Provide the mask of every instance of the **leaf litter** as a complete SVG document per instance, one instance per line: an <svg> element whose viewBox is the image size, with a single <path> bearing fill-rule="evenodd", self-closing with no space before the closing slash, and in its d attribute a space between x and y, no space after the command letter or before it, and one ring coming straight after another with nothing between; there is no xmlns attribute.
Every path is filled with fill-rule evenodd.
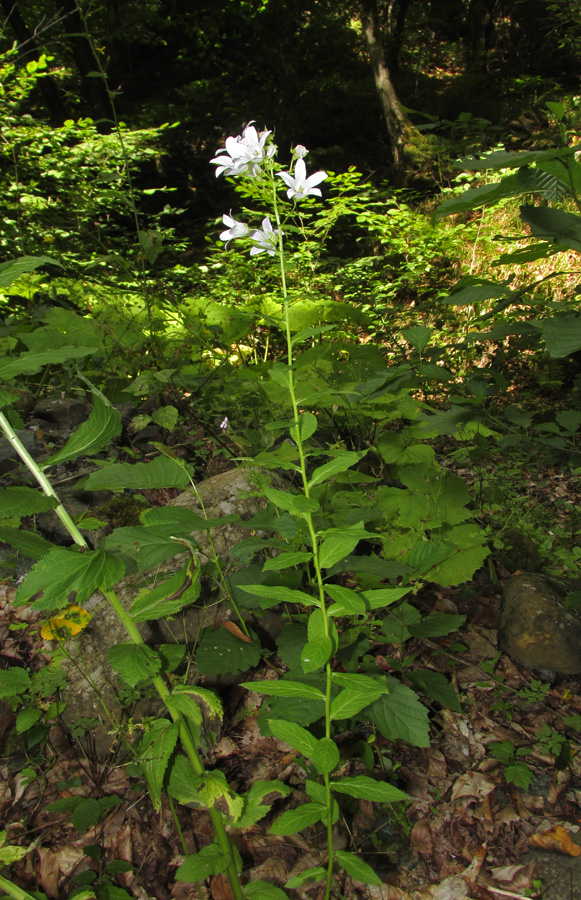
<svg viewBox="0 0 581 900"><path fill-rule="evenodd" d="M535 693L536 676L498 653L495 640L500 591L487 583L474 581L470 590L427 588L416 598L421 607L467 615L458 647L450 637L412 639L405 652L416 654L416 664L451 677L463 700L460 713L428 700L431 711L431 746L422 748L392 743L378 734L375 741L376 757L384 760L385 776L411 797L408 807L388 807L365 800L354 801L348 816L336 826L336 847L359 855L383 877L383 885L362 886L344 874L340 892L352 900L452 900L538 896L539 865L527 852L536 847L570 862L581 853L578 831L581 820L581 762L577 750L578 733L564 727L563 719L581 715L576 682L564 680L550 686L542 700ZM148 900L231 899L227 881L219 875L200 887L174 881L184 855L167 798L155 813L143 784L129 776L120 758L97 760L58 723L50 728L39 776L31 780L22 746L13 756L5 744L14 723L14 712L4 703L0 720L0 824L11 841L33 849L10 869L10 877L27 891L43 890L49 898L64 898L85 878L88 869L101 874L106 863L115 860L131 864L132 868L114 875L122 896ZM278 739L261 735L256 719L258 697L234 685L224 696L225 724L211 751L211 763L223 771L234 789L245 790L257 780L278 780L294 788L294 797L276 803L276 814L300 801L305 774L294 752ZM325 865L325 832L319 824L294 837L270 835L271 815L234 835L249 874L280 886L305 869ZM20 661L34 670L44 662L37 628L11 630L16 614L10 605L12 589L3 584L0 599L0 636L4 666ZM69 813L47 810L48 805L68 797L101 798L115 796L122 801L84 832L75 829ZM207 812L180 806L177 813L188 853L194 853L213 839ZM495 745L512 746L532 773L528 789L507 779L507 766L489 751ZM572 750L568 764L557 768L555 754L538 743L538 735L567 734ZM289 896L320 900L320 885L308 883ZM363 767L352 759L342 762L341 776L363 774ZM17 610L17 622L35 625L26 609Z"/></svg>

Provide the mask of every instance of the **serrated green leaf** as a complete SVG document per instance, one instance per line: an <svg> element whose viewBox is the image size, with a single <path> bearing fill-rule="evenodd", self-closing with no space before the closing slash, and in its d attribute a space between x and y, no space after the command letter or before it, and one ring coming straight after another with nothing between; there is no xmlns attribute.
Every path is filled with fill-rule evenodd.
<svg viewBox="0 0 581 900"><path fill-rule="evenodd" d="M321 803L306 803L296 809L287 811L277 818L271 827L269 833L280 836L296 834L308 827L320 821L325 821L327 810L325 805Z"/></svg>
<svg viewBox="0 0 581 900"><path fill-rule="evenodd" d="M331 788L333 792L344 793L358 799L364 799L372 801L390 803L405 800L410 800L409 796L399 789L386 782L377 780L368 776L361 775L353 777L345 777L339 782L331 782Z"/></svg>
<svg viewBox="0 0 581 900"><path fill-rule="evenodd" d="M542 240L546 240L554 244L567 247L581 253L581 216L552 207L522 206L520 210L521 219L530 227L532 235Z"/></svg>
<svg viewBox="0 0 581 900"><path fill-rule="evenodd" d="M283 741L306 757L311 758L317 747L317 739L306 729L295 723L290 721L269 719L268 723L271 733L277 738Z"/></svg>
<svg viewBox="0 0 581 900"><path fill-rule="evenodd" d="M303 494L295 494L276 489L264 488L264 495L276 506L287 511L296 516L303 518L308 514L316 512L320 506L314 498L308 498Z"/></svg>
<svg viewBox="0 0 581 900"><path fill-rule="evenodd" d="M550 318L541 323L541 332L551 358L562 358L570 355L581 349L581 316L573 315L567 315Z"/></svg>
<svg viewBox="0 0 581 900"><path fill-rule="evenodd" d="M150 796L155 810L159 811L161 807L161 794L166 771L171 756L175 749L179 735L179 723L162 719L158 719L151 724L149 730L145 733L140 745L139 760L147 780Z"/></svg>
<svg viewBox="0 0 581 900"><path fill-rule="evenodd" d="M188 531L184 534L179 532L173 526L163 525L153 526L128 526L116 528L111 534L106 537L103 545L105 550L112 555L124 557L129 565L135 566L138 571L146 571L179 554L183 553L186 547L177 539L182 537L189 542L195 549L198 545L192 540Z"/></svg>
<svg viewBox="0 0 581 900"><path fill-rule="evenodd" d="M178 882L194 883L205 880L206 878L220 874L226 870L229 864L230 860L221 850L216 844L211 844L202 848L198 853L189 855L179 867L175 877Z"/></svg>
<svg viewBox="0 0 581 900"><path fill-rule="evenodd" d="M14 845L4 845L0 847L0 867L3 865L9 865L23 858L26 854L30 852L30 847L26 846L22 847ZM25 899L30 898L32 900L31 895L25 894ZM5 832L0 832L0 834L5 834Z"/></svg>
<svg viewBox="0 0 581 900"><path fill-rule="evenodd" d="M72 604L82 605L96 590L102 588L107 589L119 581L124 573L124 567L121 561L111 557L102 550L82 552L60 548L56 548L39 560L17 590L14 603L16 607L30 602L33 608L50 612Z"/></svg>
<svg viewBox="0 0 581 900"><path fill-rule="evenodd" d="M135 644L130 641L112 646L108 651L108 659L113 668L127 683L133 687L159 673L162 667L162 663L158 654L145 644Z"/></svg>
<svg viewBox="0 0 581 900"><path fill-rule="evenodd" d="M62 449L48 458L40 467L44 470L58 463L83 456L92 456L110 445L112 440L121 433L121 416L117 409L103 399L97 392L93 394L93 408L87 421L80 426L71 436Z"/></svg>
<svg viewBox="0 0 581 900"><path fill-rule="evenodd" d="M258 781L253 783L250 789L243 795L244 803L243 813L236 823L237 829L249 828L262 819L268 812L277 798L290 796L291 788L279 781Z"/></svg>
<svg viewBox="0 0 581 900"><path fill-rule="evenodd" d="M335 860L342 866L350 877L364 884L383 884L382 880L373 870L370 866L359 857L354 854L344 851L335 851Z"/></svg>
<svg viewBox="0 0 581 900"><path fill-rule="evenodd" d="M308 673L316 671L326 664L332 655L333 645L330 635L322 635L308 641L301 653L301 662L304 673Z"/></svg>
<svg viewBox="0 0 581 900"><path fill-rule="evenodd" d="M376 691L371 690L363 692L347 688L341 691L337 697L332 701L330 713L331 719L335 720L351 718L379 697L383 692L380 685Z"/></svg>
<svg viewBox="0 0 581 900"><path fill-rule="evenodd" d="M50 497L39 491L25 486L16 486L0 489L0 519L34 515L58 506L59 502L56 498Z"/></svg>
<svg viewBox="0 0 581 900"><path fill-rule="evenodd" d="M319 562L322 568L330 568L350 554L355 548L361 539L359 535L347 534L340 536L332 536L323 541L319 548Z"/></svg>
<svg viewBox="0 0 581 900"><path fill-rule="evenodd" d="M261 656L261 646L257 639L247 643L221 626L218 630L204 629L202 637L196 652L196 663L199 674L215 675L249 670L257 666Z"/></svg>
<svg viewBox="0 0 581 900"><path fill-rule="evenodd" d="M336 585L325 585L325 591L336 603L328 609L328 613L336 616L365 614L368 608L363 597L351 589Z"/></svg>
<svg viewBox="0 0 581 900"><path fill-rule="evenodd" d="M172 699L179 695L185 695L190 696L199 700L205 705L211 718L216 718L223 719L223 707L220 698L212 691L204 688L198 685L176 685L173 690L172 695Z"/></svg>
<svg viewBox="0 0 581 900"><path fill-rule="evenodd" d="M11 667L10 669L0 670L0 699L9 699L20 695L30 688L31 680L28 671L19 667Z"/></svg>
<svg viewBox="0 0 581 900"><path fill-rule="evenodd" d="M407 671L407 676L414 686L418 689L446 707L457 712L461 712L461 707L458 696L453 686L443 674L438 672L426 669Z"/></svg>
<svg viewBox="0 0 581 900"><path fill-rule="evenodd" d="M287 895L278 887L268 882L260 880L256 880L249 883L243 887L243 893L245 900L288 900Z"/></svg>
<svg viewBox="0 0 581 900"><path fill-rule="evenodd" d="M430 745L428 711L419 700L415 692L410 688L402 684L396 679L390 677L386 679L390 692L374 701L369 712L369 716L384 736L393 741L404 740L414 746L425 747Z"/></svg>
<svg viewBox="0 0 581 900"><path fill-rule="evenodd" d="M131 605L129 612L132 619L136 623L160 619L175 614L198 599L200 592L200 574L196 559L191 556L188 563L178 572L171 576L168 580L152 589L146 588L141 591Z"/></svg>
<svg viewBox="0 0 581 900"><path fill-rule="evenodd" d="M142 523L148 527L161 526L171 528L180 535L198 531L205 531L220 527L227 524L241 521L241 517L236 514L213 518L206 518L186 507L172 506L162 506L144 510L141 516Z"/></svg>
<svg viewBox="0 0 581 900"><path fill-rule="evenodd" d="M101 815L101 807L97 799L91 798L81 799L73 811L71 817L71 822L78 832L82 833L99 822Z"/></svg>
<svg viewBox="0 0 581 900"><path fill-rule="evenodd" d="M188 473L184 468L165 455L161 455L146 463L115 463L90 474L84 486L85 490L139 490L177 487L185 489L190 481Z"/></svg>
<svg viewBox="0 0 581 900"><path fill-rule="evenodd" d="M9 527L0 527L0 541L8 545L30 559L37 561L54 549L55 545L33 532L27 531L21 528Z"/></svg>
<svg viewBox="0 0 581 900"><path fill-rule="evenodd" d="M310 881L317 883L326 877L326 870L321 867L312 867L293 877L285 883L285 887L292 889L300 889L305 884Z"/></svg>
<svg viewBox="0 0 581 900"><path fill-rule="evenodd" d="M252 594L256 596L267 598L272 601L271 605L275 605L281 602L293 603L305 606L317 606L318 602L314 597L304 592L279 585L262 585L258 584L250 585L239 584L238 588L246 593Z"/></svg>
<svg viewBox="0 0 581 900"><path fill-rule="evenodd" d="M382 588L375 590L362 591L362 596L368 603L370 609L381 609L390 605L405 596L410 592L410 587L405 588Z"/></svg>
<svg viewBox="0 0 581 900"><path fill-rule="evenodd" d="M65 347L51 350L23 352L19 357L0 361L0 381L7 381L21 375L35 374L46 365L67 362L75 358L80 358L95 353L95 347Z"/></svg>
<svg viewBox="0 0 581 900"><path fill-rule="evenodd" d="M264 694L268 696L296 698L304 698L316 700L324 700L325 696L321 690L312 685L281 679L277 681L259 681L242 683L241 686L249 690Z"/></svg>
<svg viewBox="0 0 581 900"><path fill-rule="evenodd" d="M193 803L200 805L202 804L198 789L200 784L200 780L193 771L192 766L188 758L178 753L171 762L168 781L167 790L170 796L182 804Z"/></svg>
<svg viewBox="0 0 581 900"><path fill-rule="evenodd" d="M266 560L263 566L262 572L273 571L279 571L312 561L313 555L311 552L303 551L293 551L291 552L284 552L273 558Z"/></svg>
<svg viewBox="0 0 581 900"><path fill-rule="evenodd" d="M368 451L344 451L339 455L336 456L327 463L315 469L308 483L310 488L329 479L334 475L350 468L366 455Z"/></svg>
<svg viewBox="0 0 581 900"><path fill-rule="evenodd" d="M338 748L335 742L330 738L323 737L317 742L315 750L311 757L312 761L316 768L319 775L329 774L337 767L340 761L340 756Z"/></svg>

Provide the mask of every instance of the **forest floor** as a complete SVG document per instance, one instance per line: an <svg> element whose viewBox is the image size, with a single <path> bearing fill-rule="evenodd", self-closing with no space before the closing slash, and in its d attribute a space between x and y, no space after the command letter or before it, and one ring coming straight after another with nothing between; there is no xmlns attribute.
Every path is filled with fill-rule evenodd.
<svg viewBox="0 0 581 900"><path fill-rule="evenodd" d="M435 610L467 616L460 632L452 636L406 641L405 658L450 677L461 699L460 713L431 703L431 745L426 749L391 743L379 734L363 734L373 742L375 757L383 767L375 772L407 792L411 801L388 808L365 800L354 801L336 827L336 848L359 853L385 881L381 886L364 886L346 877L335 894L353 900L450 900L528 897L561 900L581 895L581 754L577 753L581 728L581 700L578 681L562 678L550 683L498 653L497 629L503 581L511 573L499 565L492 580L488 568L481 570L470 584L450 589L428 584L414 601L423 613ZM164 797L160 812L154 810L143 781L130 777L119 752L98 760L86 738L78 740L60 724L51 727L46 742L27 752L13 739L15 716L6 706L0 710L0 823L7 832L7 842L31 847L31 851L9 870L14 882L29 891L43 891L50 898L68 897L73 889L90 885L100 899L231 900L225 876L216 876L200 887L174 881L186 850L192 854L213 839L209 818L202 810L181 806L176 813L185 844L181 843L171 804ZM271 820L290 803L302 802L305 773L293 751L279 740L261 736L255 715L261 698L235 685L223 693L224 725L209 753L208 764L222 770L235 790L245 790L257 779L281 780L295 789L291 800L277 802L272 813L250 829L232 833L250 880L263 879L280 886L304 869L326 864L326 835L315 827L289 838L268 834ZM37 668L46 661L46 648L30 610L12 608L13 585L3 583L0 595L0 651L5 664ZM116 798L100 823L81 832L72 825L70 812L47 809L53 802L73 797ZM568 480L556 469L527 474L539 505L560 498L577 507L577 479ZM320 884L289 893L291 897L322 900ZM339 775L363 774L362 764L346 757Z"/></svg>

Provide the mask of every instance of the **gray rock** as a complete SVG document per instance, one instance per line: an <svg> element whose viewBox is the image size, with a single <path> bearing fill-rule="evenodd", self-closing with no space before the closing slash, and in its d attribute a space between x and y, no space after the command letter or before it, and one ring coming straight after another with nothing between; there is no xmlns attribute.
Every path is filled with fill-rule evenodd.
<svg viewBox="0 0 581 900"><path fill-rule="evenodd" d="M72 660L62 664L67 667L69 678L64 698L67 704L64 717L67 724L74 725L85 716L99 720L100 726L91 732L91 740L98 755L106 755L113 743L110 718L118 719L128 711L119 696L119 682L108 661L107 652L111 646L128 641L127 633L103 595L97 593L84 605L92 616L91 622L77 641L71 642ZM212 477L198 485L198 491L208 517L213 518L235 513L248 520L265 505L263 498L257 494L253 470L235 469ZM231 611L225 603L208 594L209 588L203 584L200 600L167 623L163 620L138 625L142 637L149 645L155 647L162 643L185 642L193 643L201 628L210 626L231 617ZM150 571L125 577L115 588L116 595L127 610L143 586L152 586L180 569L187 562L187 553L178 555ZM221 558L227 560L229 550L239 541L248 537L248 530L235 523L229 523L212 533L214 545ZM132 713L134 719L159 713L159 701L141 701ZM168 504L200 511L200 505L196 497L185 491ZM193 537L201 547L200 557L210 556L210 542L206 532L194 532ZM204 685L211 688L244 679L217 675L214 679L204 679ZM269 476L277 488L284 484L282 478ZM189 672L190 681L198 681L193 664Z"/></svg>
<svg viewBox="0 0 581 900"><path fill-rule="evenodd" d="M576 609L568 609L565 604L567 596L580 590L581 582L528 573L514 576L506 582L502 603L498 639L500 648L518 663L540 672L574 675L581 673L581 612Z"/></svg>

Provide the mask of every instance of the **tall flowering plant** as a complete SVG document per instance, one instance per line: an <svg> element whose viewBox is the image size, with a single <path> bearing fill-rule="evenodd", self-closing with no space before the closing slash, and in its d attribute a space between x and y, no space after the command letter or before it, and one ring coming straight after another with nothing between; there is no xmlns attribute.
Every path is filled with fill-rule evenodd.
<svg viewBox="0 0 581 900"><path fill-rule="evenodd" d="M250 256L268 256L278 259L283 302L287 352L286 365L275 364L269 374L288 393L291 407L289 430L296 452L292 462L286 456L283 467L294 470L301 484L302 494L264 488L265 497L282 513L290 514L300 521L306 538L301 552L285 554L308 565L314 575L306 591L260 584L239 586L246 592L276 601L290 601L308 611L308 638L300 656L303 674L316 676L316 684L287 679L252 681L244 686L273 698L284 697L319 703L324 710L324 737L317 737L296 722L274 717L267 720L270 731L311 762L306 768L320 780L307 779L306 790L311 801L283 813L273 824L270 833L289 836L319 822L326 828L328 852L326 865L309 869L287 883L288 888L298 888L310 881L324 882L324 900L329 900L337 865L358 881L380 884L381 880L357 854L334 848L333 828L340 814L335 795L347 794L356 799L373 799L389 803L406 799L406 795L393 786L367 776L339 777L340 752L335 737L338 720L349 719L389 691L384 679L334 671L332 663L339 646L339 637L334 618L367 607L354 591L328 584L325 572L351 552L366 534L363 521L341 528L324 526L318 499L320 487L358 462L367 451L328 450L329 461L308 471L306 461L318 451L309 451L309 440L318 428L317 418L311 411L302 409L296 392L293 354L297 341L305 339L306 332L293 337L290 326L285 251L285 228L300 203L310 197L322 197L321 185L328 176L323 170L307 174L305 146L295 146L289 170L281 170L276 161L277 149L269 130L258 132L252 123L239 136L229 137L211 162L216 166L216 175L246 180L253 196L262 200L268 211L257 228L236 219L231 211L223 216L224 229L219 237L227 245L236 240L250 246ZM385 589L377 600L384 604L399 598L406 591ZM271 463L276 466L277 452L270 452Z"/></svg>

